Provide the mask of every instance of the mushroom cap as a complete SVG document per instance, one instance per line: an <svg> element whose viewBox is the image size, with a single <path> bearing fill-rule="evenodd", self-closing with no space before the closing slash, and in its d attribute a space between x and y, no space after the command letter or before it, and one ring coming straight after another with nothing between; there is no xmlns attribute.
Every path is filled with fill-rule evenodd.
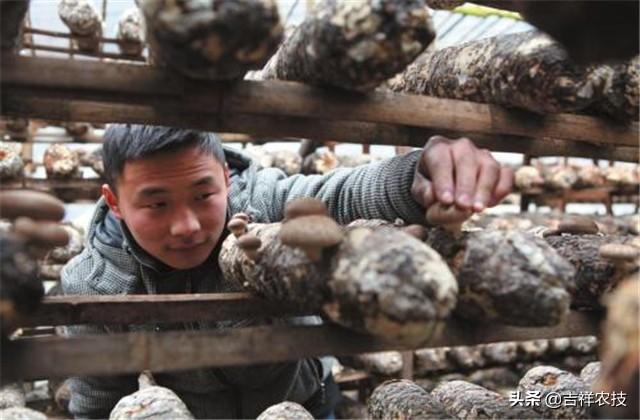
<svg viewBox="0 0 640 420"><path fill-rule="evenodd" d="M636 259L640 255L640 251L635 247L631 245L610 243L602 245L599 249L599 253L601 257L613 260L618 260L627 261Z"/></svg>
<svg viewBox="0 0 640 420"><path fill-rule="evenodd" d="M20 217L14 221L14 231L19 234L23 235L28 241L49 247L64 246L69 242L70 236L66 229L60 225L48 222L37 222L25 217Z"/></svg>
<svg viewBox="0 0 640 420"><path fill-rule="evenodd" d="M280 230L279 234L281 242L286 245L298 247L313 247L324 248L339 244L343 238L343 233L340 227L334 220L327 216L321 215L311 215L309 216L300 216L283 224Z"/></svg>
<svg viewBox="0 0 640 420"><path fill-rule="evenodd" d="M232 215L232 220L235 219L239 219L243 220L247 223L248 223L250 219L248 215L247 214L243 212L238 212L240 213L234 213L236 214Z"/></svg>
<svg viewBox="0 0 640 420"><path fill-rule="evenodd" d="M434 225L442 225L462 223L471 216L471 211L461 209L454 205L447 206L440 203L436 203L429 207L426 213L426 218L428 223Z"/></svg>
<svg viewBox="0 0 640 420"><path fill-rule="evenodd" d="M0 192L0 217L12 220L22 216L30 218L34 220L41 220L60 221L64 216L65 211L64 205L60 200L49 194L41 192L28 190L6 190Z"/></svg>
<svg viewBox="0 0 640 420"><path fill-rule="evenodd" d="M238 238L238 245L241 249L246 250L253 250L258 249L261 245L261 240L256 236L252 234L244 234Z"/></svg>
<svg viewBox="0 0 640 420"><path fill-rule="evenodd" d="M568 220L564 220L559 223L557 230L561 233L570 233L593 234L597 234L599 231L597 224L591 219L587 217L574 217Z"/></svg>
<svg viewBox="0 0 640 420"><path fill-rule="evenodd" d="M246 222L246 221L240 218L236 218L234 217L228 222L227 227L228 229L232 231L246 228L247 223Z"/></svg>
<svg viewBox="0 0 640 420"><path fill-rule="evenodd" d="M320 200L308 197L303 197L301 198L297 198L286 205L284 213L285 219L289 220L297 217L315 215L327 215L328 213L326 205Z"/></svg>

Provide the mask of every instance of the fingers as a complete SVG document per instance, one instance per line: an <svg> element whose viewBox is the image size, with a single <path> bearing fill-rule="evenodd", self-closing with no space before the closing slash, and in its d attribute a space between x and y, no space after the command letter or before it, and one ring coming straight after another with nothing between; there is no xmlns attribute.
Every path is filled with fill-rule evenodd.
<svg viewBox="0 0 640 420"><path fill-rule="evenodd" d="M511 190L513 185L513 173L511 169L500 165L487 149L480 150L467 138L453 140L440 136L433 136L426 144L418 164L411 191L414 199L426 208L437 201L446 205L455 204L462 209L471 209L475 211L481 211L500 202Z"/></svg>
<svg viewBox="0 0 640 420"><path fill-rule="evenodd" d="M425 208L429 208L435 201L435 197L431 182L427 179L419 172L417 172L415 177L411 188L411 192L413 197L421 206Z"/></svg>
<svg viewBox="0 0 640 420"><path fill-rule="evenodd" d="M436 199L444 204L452 204L454 200L454 164L451 152L451 147L448 140L441 137L432 137L425 147L420 163L419 172L431 180L431 187Z"/></svg>
<svg viewBox="0 0 640 420"><path fill-rule="evenodd" d="M482 150L478 152L480 159L479 170L473 206L473 210L478 212L484 210L489 204L494 195L494 190L499 180L501 171L500 166L496 160L492 156L488 150Z"/></svg>
<svg viewBox="0 0 640 420"><path fill-rule="evenodd" d="M455 201L457 206L463 209L469 209L472 207L475 194L477 177L479 168L478 155L477 150L470 140L464 138L456 141L452 148L452 153L454 162L455 182Z"/></svg>
<svg viewBox="0 0 640 420"><path fill-rule="evenodd" d="M513 185L514 176L512 168L502 166L500 169L499 179L493 191L493 196L488 206L492 206L497 204L503 199L512 191Z"/></svg>

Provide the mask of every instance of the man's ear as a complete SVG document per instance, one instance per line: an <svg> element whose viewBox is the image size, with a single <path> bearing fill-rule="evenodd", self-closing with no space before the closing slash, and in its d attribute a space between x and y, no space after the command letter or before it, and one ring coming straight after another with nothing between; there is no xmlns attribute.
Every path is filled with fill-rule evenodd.
<svg viewBox="0 0 640 420"><path fill-rule="evenodd" d="M223 168L223 172L224 174L226 187L229 188L230 186L230 173L229 168L227 163L226 162Z"/></svg>
<svg viewBox="0 0 640 420"><path fill-rule="evenodd" d="M103 184L101 188L102 194L106 202L110 209L114 214L117 218L122 219L122 214L118 203L118 199L116 194L108 184Z"/></svg>

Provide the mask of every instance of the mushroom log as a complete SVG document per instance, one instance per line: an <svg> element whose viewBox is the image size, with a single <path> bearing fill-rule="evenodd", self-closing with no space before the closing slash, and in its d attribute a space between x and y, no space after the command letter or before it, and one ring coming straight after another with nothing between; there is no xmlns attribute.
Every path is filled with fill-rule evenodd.
<svg viewBox="0 0 640 420"><path fill-rule="evenodd" d="M546 35L539 32L524 32L483 39L424 53L400 75L389 82L389 87L395 91L502 105L520 108L543 114L548 113L571 112L581 110L603 98L607 75L598 67L580 67L571 62L562 47Z"/></svg>
<svg viewBox="0 0 640 420"><path fill-rule="evenodd" d="M526 407L517 406L512 406L507 398L496 392L487 389L472 383L460 380L454 380L443 383L435 388L432 392L433 397L444 407L446 413L451 416L458 419L492 419L496 418L507 419L513 419L538 418L539 414Z"/></svg>
<svg viewBox="0 0 640 420"><path fill-rule="evenodd" d="M427 8L421 0L342 1L325 0L318 3L313 13L288 36L276 54L269 62L263 71L263 78L299 81L315 85L327 85L360 92L372 90L390 77L401 71L427 47L435 37Z"/></svg>
<svg viewBox="0 0 640 420"><path fill-rule="evenodd" d="M448 263L457 279L459 292L456 314L473 321L497 321L508 325L529 326L553 325L560 322L569 309L570 298L569 291L573 286L574 268L542 239L523 232L491 230L470 232L462 232L459 236L439 227L428 230L426 242L442 255Z"/></svg>
<svg viewBox="0 0 640 420"><path fill-rule="evenodd" d="M354 329L368 332L389 340L418 344L428 339L439 321L447 317L455 305L457 287L449 269L439 255L426 245L402 231L386 227L373 228L361 227L342 229L326 215L299 215L281 224L249 224L247 233L238 239L231 235L223 242L219 261L226 280L268 299L285 303L294 308L323 312L333 321ZM250 256L241 247L242 240L248 234L260 240L260 246Z"/></svg>
<svg viewBox="0 0 640 420"><path fill-rule="evenodd" d="M629 235L607 235L584 234L574 235L547 236L544 240L576 268L574 279L575 288L571 290L573 306L578 308L593 309L602 309L600 298L607 293L623 278L638 269L638 259L640 255L640 246L634 246L633 243L637 243L637 237Z"/></svg>
<svg viewBox="0 0 640 420"><path fill-rule="evenodd" d="M367 405L367 410L370 418L387 420L396 419L434 419L451 418L445 411L441 404L420 386L413 382L408 380L390 380L383 383L376 388L369 399Z"/></svg>
<svg viewBox="0 0 640 420"><path fill-rule="evenodd" d="M282 37L283 29L280 23L276 2L272 0L185 0L177 2L173 0L140 0L140 7L144 14L150 49L155 59L185 75L196 79L229 80L242 78L248 70L262 68L275 51Z"/></svg>

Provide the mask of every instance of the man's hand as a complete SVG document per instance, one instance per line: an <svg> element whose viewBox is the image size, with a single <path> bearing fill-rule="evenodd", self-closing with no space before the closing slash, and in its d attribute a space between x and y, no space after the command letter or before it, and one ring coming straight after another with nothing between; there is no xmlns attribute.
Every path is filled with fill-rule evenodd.
<svg viewBox="0 0 640 420"><path fill-rule="evenodd" d="M469 209L477 212L497 204L511 191L513 183L513 173L510 168L501 166L486 149L478 149L469 139L465 138L454 140L439 136L433 136L428 141L423 149L416 171L411 191L413 198L426 209L436 202L440 202L446 205L454 204L463 209Z"/></svg>

